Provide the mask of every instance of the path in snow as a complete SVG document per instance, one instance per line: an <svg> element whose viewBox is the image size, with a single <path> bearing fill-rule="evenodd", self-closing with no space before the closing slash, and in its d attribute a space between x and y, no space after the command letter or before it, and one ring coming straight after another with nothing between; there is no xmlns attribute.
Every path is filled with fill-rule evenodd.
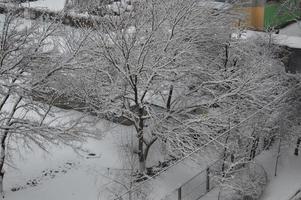
<svg viewBox="0 0 301 200"><path fill-rule="evenodd" d="M293 148L289 149L282 149L281 157L278 164L277 177L274 176L275 170L275 165L277 154L277 148L267 151L262 152L260 155L256 157L255 162L263 166L268 174L268 183L266 188L260 200L296 200L298 199L291 199L296 193L297 191L301 189L301 156L297 156L293 155ZM214 189L199 200L217 200L219 191L218 188ZM297 197L301 197L301 194L298 195Z"/></svg>
<svg viewBox="0 0 301 200"><path fill-rule="evenodd" d="M297 190L301 189L301 155L297 156L293 155L293 148L289 149L283 149L281 155L278 166L277 175L275 178L274 174L275 164L277 155L275 150L271 152L265 152L257 158L257 162L261 164L266 170L268 174L269 178L269 182L265 191L261 199L262 200L289 200L297 191Z"/></svg>

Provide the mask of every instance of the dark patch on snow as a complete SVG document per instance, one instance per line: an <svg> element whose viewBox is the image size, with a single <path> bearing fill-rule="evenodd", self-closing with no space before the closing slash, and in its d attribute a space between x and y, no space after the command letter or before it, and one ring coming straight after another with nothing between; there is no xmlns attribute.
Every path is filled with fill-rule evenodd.
<svg viewBox="0 0 301 200"><path fill-rule="evenodd" d="M88 153L86 159L99 158L100 158L100 155L98 155L95 153Z"/></svg>
<svg viewBox="0 0 301 200"><path fill-rule="evenodd" d="M138 174L136 178L135 182L140 182L144 181L148 179L148 177L143 174Z"/></svg>
<svg viewBox="0 0 301 200"><path fill-rule="evenodd" d="M48 180L54 179L56 177L60 175L65 174L70 170L76 165L76 163L70 162L66 162L65 164L55 169L47 169L43 170L40 176L29 180L24 185L20 186L16 186L12 188L11 189L12 192L16 192L20 190L26 189L32 187L34 187Z"/></svg>
<svg viewBox="0 0 301 200"><path fill-rule="evenodd" d="M170 159L160 162L159 160L158 165L146 168L146 174L142 174L137 171L133 176L135 177L135 182L139 182L147 180L148 178L153 176L157 174L158 173L171 165L177 161L177 159L173 156L170 155Z"/></svg>

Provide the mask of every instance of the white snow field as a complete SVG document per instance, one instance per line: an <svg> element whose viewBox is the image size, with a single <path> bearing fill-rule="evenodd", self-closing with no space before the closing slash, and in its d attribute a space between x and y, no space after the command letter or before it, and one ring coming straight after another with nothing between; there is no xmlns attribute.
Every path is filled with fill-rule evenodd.
<svg viewBox="0 0 301 200"><path fill-rule="evenodd" d="M271 37L271 41L275 44L287 46L293 48L297 48L301 49L301 26L300 22L296 22L280 30L279 34L272 33L271 35L265 32L255 31L251 30L247 30L240 34L234 33L232 35L233 38L250 39L255 39L260 37L267 38Z"/></svg>
<svg viewBox="0 0 301 200"><path fill-rule="evenodd" d="M301 37L301 21L298 21L298 22L291 24L287 26L280 30L280 34L286 35L288 36L292 36Z"/></svg>
<svg viewBox="0 0 301 200"><path fill-rule="evenodd" d="M60 11L64 9L65 7L66 0L39 0L37 1L22 3L23 6L28 7L32 7L42 9L46 9L54 11ZM112 11L117 13L125 11L129 11L133 9L132 5L128 5L127 2L127 0L122 0L119 2L114 2L109 5L108 4L108 9L111 9Z"/></svg>
<svg viewBox="0 0 301 200"><path fill-rule="evenodd" d="M123 182L128 181L121 175L125 170L129 170L125 163L128 158L124 158L123 147L131 144L131 140L136 141L134 127L123 126L90 116L84 116L90 131L94 133L96 138L90 138L83 142L81 147L84 151L75 152L72 148L63 144L53 145L48 145L47 152L42 150L33 144L31 151L21 145L10 151L9 162L5 167L5 176L4 181L5 199L10 200L111 200L114 193L122 193L127 190L123 188L116 182ZM145 184L140 188L146 187L150 190L148 194L150 194L149 199L156 200L160 200L172 193L180 186L200 171L204 169L208 163L209 158L204 158L198 164L191 160L186 160L180 164L173 167L159 176ZM48 116L47 122L54 120L52 123L66 123L71 122L83 117L82 113L76 111L53 108L54 115ZM155 165L160 161L165 161L159 149L158 142L150 151L148 162L149 167ZM27 113L27 117L36 118L32 113ZM22 110L18 114L23 115ZM7 107L12 106L9 103Z"/></svg>
<svg viewBox="0 0 301 200"><path fill-rule="evenodd" d="M55 11L60 11L64 9L65 3L66 0L38 0L38 1L22 3L23 6L28 7L33 7L38 8L47 9Z"/></svg>
<svg viewBox="0 0 301 200"><path fill-rule="evenodd" d="M296 193L301 190L301 175L300 171L301 167L301 155L297 156L293 155L294 148L283 148L280 155L277 172L277 176L275 176L275 166L277 155L277 147L270 150L263 152L255 158L255 162L263 167L267 173L268 177L268 183L264 191L260 200L297 200L301 197L301 193L295 196ZM219 189L215 188L199 200L218 200Z"/></svg>
<svg viewBox="0 0 301 200"><path fill-rule="evenodd" d="M295 200L291 199L297 191L301 189L301 175L300 171L301 167L301 155L297 156L293 154L295 148L288 148L286 149L282 149L278 165L277 175L275 178L274 174L275 164L277 155L277 151L271 151L262 153L257 159L257 162L261 164L264 167L268 174L269 180L267 187L261 199L262 200Z"/></svg>
<svg viewBox="0 0 301 200"><path fill-rule="evenodd" d="M132 128L114 124L106 121L93 119L90 130L95 132L99 139L89 139L81 145L85 151L77 153L71 148L62 144L58 145L50 145L47 152L43 151L39 148L34 146L31 151L26 150L21 147L11 155L12 167L6 166L5 183L4 182L5 199L12 200L59 200L108 199L109 194L107 189L112 183L116 172L124 168L123 161L120 152L121 144L127 139L123 136L130 136L133 132ZM73 111L67 111L55 108L56 120L63 121L67 121L81 116L83 114ZM17 152L20 151L22 156Z"/></svg>
<svg viewBox="0 0 301 200"><path fill-rule="evenodd" d="M293 48L301 48L301 38L300 36L290 35L286 35L289 33L283 34L273 34L275 33L271 34L271 40L274 44L287 46ZM269 37L268 33L264 32L254 31L250 30L246 30L245 32L240 35L236 34L232 34L233 39L234 38L249 39L255 39L261 37L269 38L267 37Z"/></svg>

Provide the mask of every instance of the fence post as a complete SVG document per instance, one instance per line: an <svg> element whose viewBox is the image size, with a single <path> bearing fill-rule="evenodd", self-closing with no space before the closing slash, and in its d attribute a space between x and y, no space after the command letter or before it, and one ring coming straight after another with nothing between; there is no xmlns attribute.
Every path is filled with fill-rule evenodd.
<svg viewBox="0 0 301 200"><path fill-rule="evenodd" d="M178 188L178 200L182 200L182 188L180 188L182 187Z"/></svg>
<svg viewBox="0 0 301 200"><path fill-rule="evenodd" d="M207 167L206 172L206 192L208 193L210 190L210 169L211 168Z"/></svg>

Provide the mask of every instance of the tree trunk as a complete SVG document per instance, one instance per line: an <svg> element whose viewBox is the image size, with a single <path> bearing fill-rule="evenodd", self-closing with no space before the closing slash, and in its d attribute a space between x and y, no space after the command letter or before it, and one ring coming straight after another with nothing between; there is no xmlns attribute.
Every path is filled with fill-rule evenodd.
<svg viewBox="0 0 301 200"><path fill-rule="evenodd" d="M139 111L139 126L137 130L138 130L138 147L139 165L139 170L140 174L144 174L146 171L146 162L150 148L155 142L157 139L157 137L154 137L151 141L147 142L144 138L144 123L143 116L144 110L140 108Z"/></svg>
<svg viewBox="0 0 301 200"><path fill-rule="evenodd" d="M297 141L295 150L294 155L298 156L299 154L299 149L301 141L301 137L299 137Z"/></svg>
<svg viewBox="0 0 301 200"><path fill-rule="evenodd" d="M225 144L223 156L222 171L222 176L225 177L225 164L227 157L227 146L230 133L231 128L230 119L228 119L229 125L229 129L225 142Z"/></svg>
<svg viewBox="0 0 301 200"><path fill-rule="evenodd" d="M169 110L170 112L171 104L172 97L173 91L173 85L171 85L169 91L169 93L166 107L168 112Z"/></svg>
<svg viewBox="0 0 301 200"><path fill-rule="evenodd" d="M228 142L229 134L228 134L226 138L224 151L223 156L222 171L222 176L225 177L225 164L227 157L227 147L226 146Z"/></svg>
<svg viewBox="0 0 301 200"><path fill-rule="evenodd" d="M144 137L143 133L144 123L142 116L143 118L143 108L139 108L138 115L139 115L139 119L138 136L138 145L139 167L139 172L143 175L146 169L145 157L144 152Z"/></svg>
<svg viewBox="0 0 301 200"><path fill-rule="evenodd" d="M252 142L252 146L249 158L250 161L254 159L256 155L257 148L259 143L259 137L256 137Z"/></svg>
<svg viewBox="0 0 301 200"><path fill-rule="evenodd" d="M8 133L8 131L5 131L5 132L1 139L1 145L0 162L0 192L2 197L4 197L3 183L4 177L4 165L6 154L6 144L5 144Z"/></svg>
<svg viewBox="0 0 301 200"><path fill-rule="evenodd" d="M5 196L4 195L3 182L4 177L4 173L0 172L0 185L1 197L4 198Z"/></svg>
<svg viewBox="0 0 301 200"><path fill-rule="evenodd" d="M229 59L229 44L226 44L225 47L225 59L224 66L225 72L227 70L227 66Z"/></svg>
<svg viewBox="0 0 301 200"><path fill-rule="evenodd" d="M222 188L220 186L218 196L218 200L220 200L221 194L221 192Z"/></svg>
<svg viewBox="0 0 301 200"><path fill-rule="evenodd" d="M279 157L280 159L281 145L281 138L279 138L278 149L277 155L276 159L275 168L274 176L277 176L278 165Z"/></svg>
<svg viewBox="0 0 301 200"><path fill-rule="evenodd" d="M140 174L144 174L146 170L146 163L144 158L141 159L140 157L139 162L139 168Z"/></svg>
<svg viewBox="0 0 301 200"><path fill-rule="evenodd" d="M3 134L1 138L1 145L0 162L0 192L3 198L4 196L3 183L5 171L4 173L4 165L6 157L6 140L8 136L10 130L6 129ZM15 103L5 124L8 126L11 126L12 124L12 120L14 115L16 111L18 106L22 99L22 97L19 97L17 101Z"/></svg>
<svg viewBox="0 0 301 200"><path fill-rule="evenodd" d="M138 146L139 154L138 152L139 160L139 171L142 175L145 172L146 168L145 160L144 151L143 137L143 133L141 133L139 137L139 142Z"/></svg>

